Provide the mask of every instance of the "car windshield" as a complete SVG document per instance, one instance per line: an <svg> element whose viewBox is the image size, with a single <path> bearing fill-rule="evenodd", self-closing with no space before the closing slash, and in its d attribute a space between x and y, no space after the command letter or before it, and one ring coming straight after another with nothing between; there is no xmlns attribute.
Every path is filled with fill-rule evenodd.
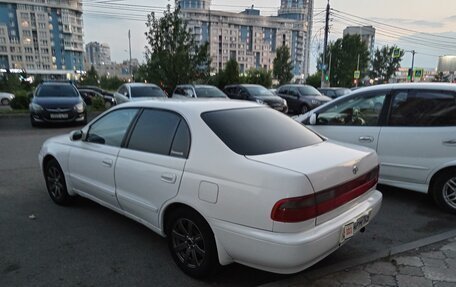
<svg viewBox="0 0 456 287"><path fill-rule="evenodd" d="M222 91L215 87L195 87L195 90L198 98L226 98L226 96Z"/></svg>
<svg viewBox="0 0 456 287"><path fill-rule="evenodd" d="M352 91L349 89L340 89L335 91L337 96L341 96L349 93Z"/></svg>
<svg viewBox="0 0 456 287"><path fill-rule="evenodd" d="M274 96L274 94L264 87L262 86L245 86L245 87L250 94L255 97L263 97Z"/></svg>
<svg viewBox="0 0 456 287"><path fill-rule="evenodd" d="M73 86L69 85L42 85L38 90L36 94L36 97L78 97L79 95L75 88Z"/></svg>
<svg viewBox="0 0 456 287"><path fill-rule="evenodd" d="M132 98L151 97L166 97L165 93L159 87L151 86L138 86L136 87L131 87L131 96Z"/></svg>
<svg viewBox="0 0 456 287"><path fill-rule="evenodd" d="M241 155L257 155L275 153L313 145L323 141L320 137L302 125L293 120L287 116L268 108L246 108L244 109L235 109L207 112L201 116L205 122L220 139L233 151Z"/></svg>
<svg viewBox="0 0 456 287"><path fill-rule="evenodd" d="M298 89L302 95L318 95L321 93L318 90L311 86L299 86Z"/></svg>

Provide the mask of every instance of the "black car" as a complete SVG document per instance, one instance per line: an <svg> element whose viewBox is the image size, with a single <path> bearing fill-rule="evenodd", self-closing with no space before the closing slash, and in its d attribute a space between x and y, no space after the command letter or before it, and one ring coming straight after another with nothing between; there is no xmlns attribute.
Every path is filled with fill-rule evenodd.
<svg viewBox="0 0 456 287"><path fill-rule="evenodd" d="M115 105L115 101L114 97L105 95L91 89L84 89L78 88L78 90L85 103L88 105L92 105L92 99L96 97L100 97L103 98L104 105L106 109L108 109Z"/></svg>
<svg viewBox="0 0 456 287"><path fill-rule="evenodd" d="M328 97L321 94L318 90L313 87L308 85L292 84L287 84L289 85L284 85L278 88L277 93L279 96L286 100L289 108L295 114L305 113L327 102L331 101L331 98Z"/></svg>
<svg viewBox="0 0 456 287"><path fill-rule="evenodd" d="M92 90L104 96L106 102L109 99L107 98L111 98L113 99L109 102L113 102L115 105L114 95L113 93L105 90L97 86L87 85L83 86L77 86L78 90Z"/></svg>
<svg viewBox="0 0 456 287"><path fill-rule="evenodd" d="M39 85L36 89L29 107L30 111L30 117L32 126L36 126L41 123L74 123L87 124L87 114L86 105L75 86L68 82L46 82Z"/></svg>
<svg viewBox="0 0 456 287"><path fill-rule="evenodd" d="M352 91L351 90L347 88L337 87L329 87L327 88L318 88L318 91L324 95L325 95L333 99L337 98L344 95L348 94Z"/></svg>
<svg viewBox="0 0 456 287"><path fill-rule="evenodd" d="M260 85L250 84L238 84L234 85L229 85L225 86L224 91L227 96L232 99L253 101L261 104L265 104L276 110L286 113L288 112L288 108L287 104L285 100L275 95L270 91L264 87Z"/></svg>

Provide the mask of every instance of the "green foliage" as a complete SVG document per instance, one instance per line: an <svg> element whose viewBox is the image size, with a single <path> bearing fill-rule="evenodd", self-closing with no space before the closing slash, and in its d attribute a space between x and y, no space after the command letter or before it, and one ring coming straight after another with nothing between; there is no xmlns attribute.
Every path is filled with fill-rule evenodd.
<svg viewBox="0 0 456 287"><path fill-rule="evenodd" d="M118 76L112 77L102 76L100 79L100 87L106 90L113 91L118 89L121 85L125 83L125 81L124 81L117 77Z"/></svg>
<svg viewBox="0 0 456 287"><path fill-rule="evenodd" d="M329 57L331 57L330 75L329 79L331 86L349 87L353 85L353 76L354 72L357 68L358 54L359 56L359 68L361 72L361 79L367 74L367 69L369 61L369 52L366 44L362 42L359 35L347 35L342 38L330 43L328 46L327 56L328 58L326 62L328 65L329 61ZM323 55L321 53L317 63L317 68L319 69L322 62Z"/></svg>
<svg viewBox="0 0 456 287"><path fill-rule="evenodd" d="M291 57L290 55L289 48L285 45L280 47L276 50L276 56L273 62L273 71L274 77L278 79L280 85L282 85L290 82L293 77L292 71L293 67L292 63L290 59Z"/></svg>
<svg viewBox="0 0 456 287"><path fill-rule="evenodd" d="M31 84L29 82L21 81L20 76L21 76L26 79L27 75L25 74L20 74L22 75L17 74L5 73L0 79L0 91L13 93L14 94L18 91L22 90L31 91L33 88Z"/></svg>
<svg viewBox="0 0 456 287"><path fill-rule="evenodd" d="M252 84L258 84L263 86L269 89L272 85L272 72L265 69L248 69L247 73L243 82L245 83Z"/></svg>
<svg viewBox="0 0 456 287"><path fill-rule="evenodd" d="M100 111L105 110L104 99L104 98L100 96L96 96L92 98L92 104L91 102L92 108L92 109L96 111Z"/></svg>
<svg viewBox="0 0 456 287"><path fill-rule="evenodd" d="M313 74L308 76L306 80L306 84L309 85L314 86L312 87L319 88L321 85L321 75L322 77L321 71L318 71Z"/></svg>
<svg viewBox="0 0 456 287"><path fill-rule="evenodd" d="M400 67L400 63L404 55L404 51L399 48L399 57L393 57L394 50L398 49L396 46L384 46L380 49L376 49L372 63L372 70L370 74L371 78L378 78L378 81L382 83L388 83L390 79L394 74Z"/></svg>
<svg viewBox="0 0 456 287"><path fill-rule="evenodd" d="M24 90L20 90L15 92L15 98L10 102L10 106L11 108L16 110L23 109L28 109L30 101L29 97L28 96L28 92Z"/></svg>
<svg viewBox="0 0 456 287"><path fill-rule="evenodd" d="M93 65L92 65L90 70L81 78L81 85L98 85L99 83L99 77L97 72Z"/></svg>
<svg viewBox="0 0 456 287"><path fill-rule="evenodd" d="M172 90L174 86L180 84L191 83L198 79L207 79L210 74L210 60L208 48L208 42L200 46L195 42L193 35L188 31L185 23L180 15L180 9L179 5L175 5L176 9L172 10L169 4L167 9L164 13L163 17L157 18L153 12L148 16L146 37L148 44L146 48L146 65L138 71L141 78L149 82L158 84L168 91Z"/></svg>
<svg viewBox="0 0 456 287"><path fill-rule="evenodd" d="M233 59L231 59L226 63L225 68L225 69L219 72L220 73L215 76L215 81L217 86L221 89L222 89L227 85L232 84L236 84L240 83L239 70L239 66L237 61Z"/></svg>

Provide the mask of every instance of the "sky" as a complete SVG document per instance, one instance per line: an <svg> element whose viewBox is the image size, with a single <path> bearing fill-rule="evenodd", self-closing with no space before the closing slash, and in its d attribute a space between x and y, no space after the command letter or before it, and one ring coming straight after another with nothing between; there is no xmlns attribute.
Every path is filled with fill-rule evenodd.
<svg viewBox="0 0 456 287"><path fill-rule="evenodd" d="M341 37L343 29L349 25L372 25L376 30L376 46L380 47L384 45L396 45L405 50L415 50L415 67L436 68L439 55L456 55L456 1L450 0L329 0L334 13L331 17L329 40L333 41ZM160 16L168 3L173 5L174 1L162 0L84 0L84 39L85 43L96 41L110 44L112 60L119 62L128 58L128 30L131 30L131 37L132 57L144 62L144 54L146 43L145 33L146 29L145 22L148 14L153 11ZM212 0L211 9L216 10L239 12L252 5L261 10L261 15L276 15L281 0L251 0L247 2L243 0ZM314 0L314 20L310 58L310 73L315 71L315 60L322 47L324 32L324 10L328 0ZM406 53L401 64L406 67L411 65L411 53ZM146 5L150 7L146 10L135 5Z"/></svg>

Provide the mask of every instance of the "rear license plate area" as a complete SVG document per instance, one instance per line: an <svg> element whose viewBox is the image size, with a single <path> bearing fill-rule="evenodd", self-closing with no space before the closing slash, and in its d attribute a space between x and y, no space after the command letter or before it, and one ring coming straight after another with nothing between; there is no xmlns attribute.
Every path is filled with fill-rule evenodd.
<svg viewBox="0 0 456 287"><path fill-rule="evenodd" d="M369 223L371 210L368 210L368 211L359 216L353 220L347 223L343 226L340 238L340 243L341 243L349 239L361 229L367 225Z"/></svg>

